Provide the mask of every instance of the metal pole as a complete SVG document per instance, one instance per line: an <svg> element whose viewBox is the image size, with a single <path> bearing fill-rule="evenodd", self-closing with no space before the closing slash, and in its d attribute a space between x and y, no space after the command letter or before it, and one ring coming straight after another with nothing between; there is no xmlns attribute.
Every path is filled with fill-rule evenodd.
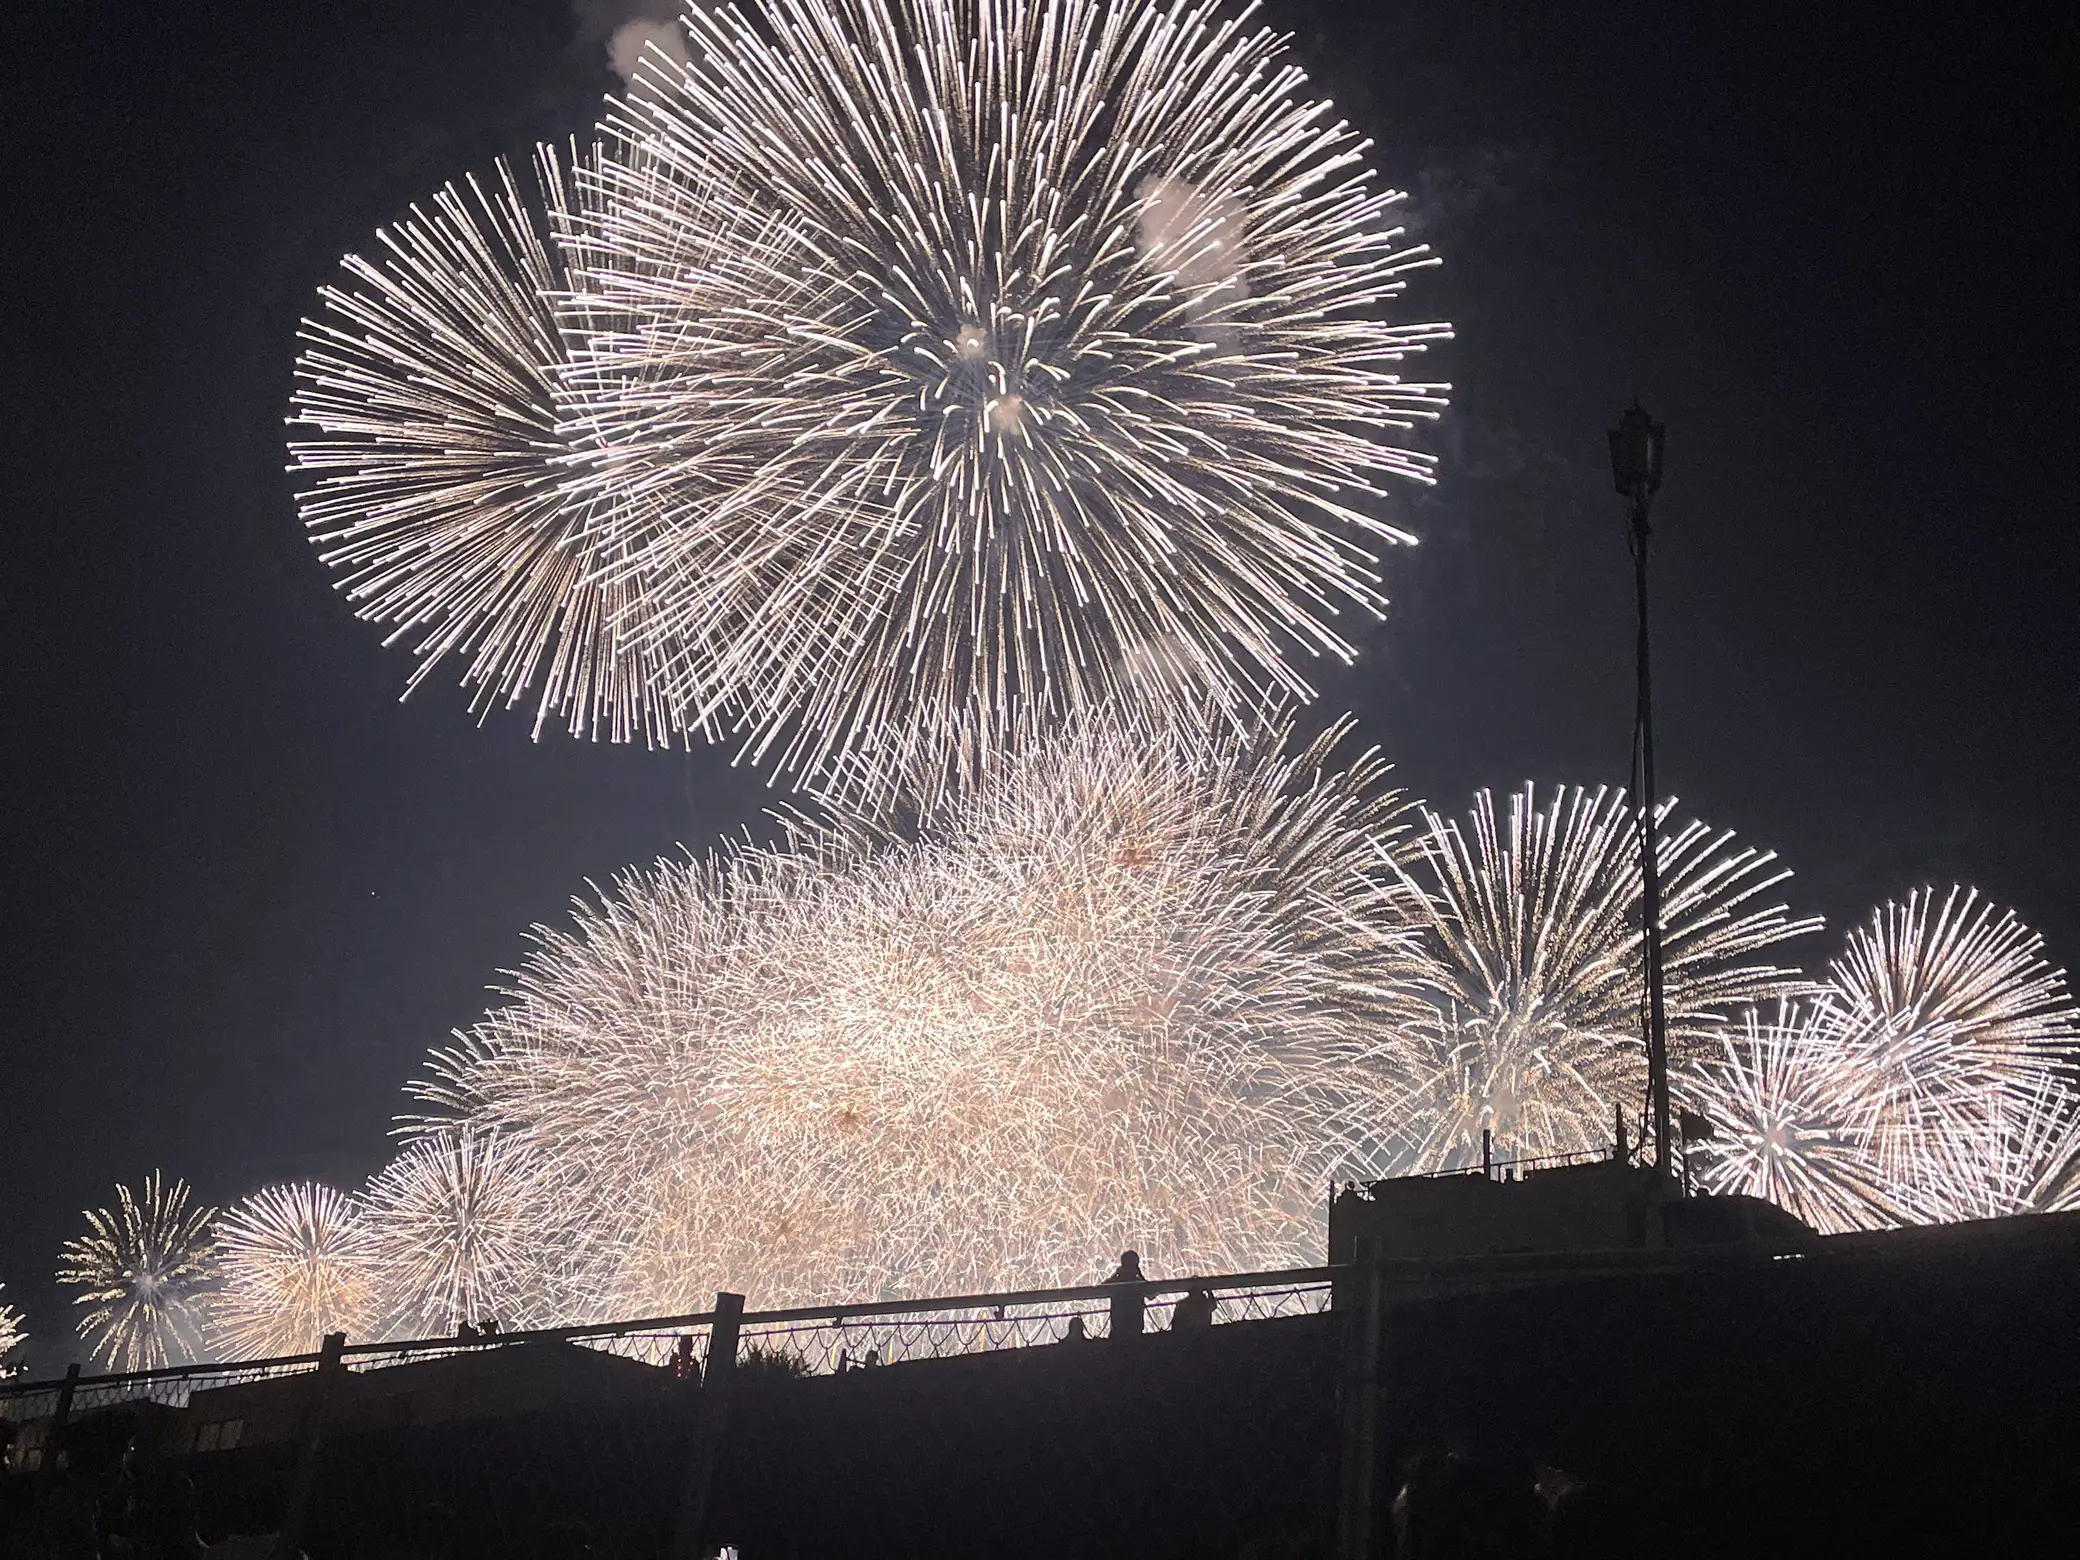
<svg viewBox="0 0 2080 1560"><path fill-rule="evenodd" d="M35 1497L38 1517L42 1518L47 1510L56 1477L61 1438L70 1418L78 1381L81 1375L81 1364L75 1361L68 1365L64 1379L59 1389L45 1439L40 1450Z"/></svg>
<svg viewBox="0 0 2080 1560"><path fill-rule="evenodd" d="M709 1349L699 1394L693 1442L669 1549L670 1560L700 1560L701 1529L705 1523L715 1465L728 1419L745 1296L720 1291L716 1296L710 1330Z"/></svg>
<svg viewBox="0 0 2080 1560"><path fill-rule="evenodd" d="M327 1334L323 1339L320 1362L315 1373L303 1424L303 1439L286 1508L273 1551L274 1560L298 1560L312 1500L318 1459L323 1445L329 1401L337 1378L343 1373L342 1358L346 1338L343 1332Z"/></svg>
<svg viewBox="0 0 2080 1560"><path fill-rule="evenodd" d="M1666 1174L1670 1167L1670 1127L1658 846L1657 791L1654 773L1647 576L1650 496L1644 481L1633 487L1630 506L1631 534L1635 564L1638 623L1637 656L1637 719L1640 753L1640 811L1645 967L1648 1000L1647 1035L1650 1092L1655 1136L1655 1166Z"/></svg>
<svg viewBox="0 0 2080 1560"><path fill-rule="evenodd" d="M1341 1397L1341 1445L1336 1553L1339 1560L1373 1560L1378 1450L1378 1376L1384 1316L1384 1276L1381 1247L1374 1237L1359 1237L1354 1254L1359 1301L1347 1315L1342 1342Z"/></svg>

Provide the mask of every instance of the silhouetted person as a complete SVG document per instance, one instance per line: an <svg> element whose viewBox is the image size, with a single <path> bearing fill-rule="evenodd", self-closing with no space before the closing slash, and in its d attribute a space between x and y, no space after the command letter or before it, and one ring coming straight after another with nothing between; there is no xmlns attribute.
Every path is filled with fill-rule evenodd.
<svg viewBox="0 0 2080 1560"><path fill-rule="evenodd" d="M465 1321L458 1323L455 1335L457 1341L471 1343L478 1341L480 1335L476 1327Z"/></svg>
<svg viewBox="0 0 2080 1560"><path fill-rule="evenodd" d="M1110 1298L1110 1338L1117 1339L1139 1336L1142 1332L1145 1306L1144 1277L1137 1252L1130 1249L1122 1252L1117 1269L1102 1282L1107 1285L1119 1286Z"/></svg>
<svg viewBox="0 0 2080 1560"><path fill-rule="evenodd" d="M691 1335L683 1334L676 1337L671 1367L674 1377L699 1385L700 1369L694 1354L694 1340Z"/></svg>
<svg viewBox="0 0 2080 1560"><path fill-rule="evenodd" d="M1172 1331L1209 1328L1214 1322L1215 1302L1209 1290L1201 1286L1193 1286L1178 1302L1173 1310Z"/></svg>
<svg viewBox="0 0 2080 1560"><path fill-rule="evenodd" d="M1080 1343L1088 1341L1088 1335L1083 1318L1079 1315L1070 1317L1062 1342L1067 1343Z"/></svg>

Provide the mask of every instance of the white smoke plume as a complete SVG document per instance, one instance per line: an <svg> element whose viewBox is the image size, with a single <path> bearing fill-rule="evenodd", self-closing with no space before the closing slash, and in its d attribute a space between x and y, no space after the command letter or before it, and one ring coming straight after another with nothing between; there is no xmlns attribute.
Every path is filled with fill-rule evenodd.
<svg viewBox="0 0 2080 1560"><path fill-rule="evenodd" d="M648 47L652 45L669 57L684 64L688 57L685 33L679 19L679 0L572 0L581 41L600 44L604 49L613 70L626 86L632 86Z"/></svg>
<svg viewBox="0 0 2080 1560"><path fill-rule="evenodd" d="M1250 296L1245 267L1246 214L1241 202L1225 194L1208 196L1185 179L1172 175L1144 178L1135 191L1141 204L1136 219L1136 245L1155 267L1170 272L1186 295L1186 313L1197 323L1217 318L1222 308Z"/></svg>

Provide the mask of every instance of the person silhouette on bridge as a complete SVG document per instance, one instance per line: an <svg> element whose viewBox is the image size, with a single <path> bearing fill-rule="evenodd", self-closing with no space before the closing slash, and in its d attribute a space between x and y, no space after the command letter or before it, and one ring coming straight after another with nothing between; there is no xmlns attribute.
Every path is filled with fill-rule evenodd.
<svg viewBox="0 0 2080 1560"><path fill-rule="evenodd" d="M1171 1326L1173 1331L1188 1331L1207 1328L1213 1324L1215 1313L1215 1302L1207 1287L1195 1285L1179 1300L1173 1310Z"/></svg>
<svg viewBox="0 0 2080 1560"><path fill-rule="evenodd" d="M1105 1285L1118 1286L1109 1298L1110 1315L1109 1336L1113 1339L1137 1337L1142 1333L1145 1307L1144 1278L1137 1251L1130 1249L1122 1253L1116 1270L1103 1281Z"/></svg>

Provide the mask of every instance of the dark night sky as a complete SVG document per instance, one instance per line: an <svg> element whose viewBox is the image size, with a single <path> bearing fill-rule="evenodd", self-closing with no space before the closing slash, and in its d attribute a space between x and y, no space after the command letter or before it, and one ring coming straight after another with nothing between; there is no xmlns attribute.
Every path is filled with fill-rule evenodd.
<svg viewBox="0 0 2080 1560"><path fill-rule="evenodd" d="M1442 485L1415 509L1425 546L1395 560L1396 612L1331 688L1421 793L1457 807L1477 784L1624 780L1630 726L1630 577L1601 432L1636 392L1672 430L1657 549L1657 682L1664 789L1789 859L1794 902L1840 924L1919 881L1975 880L2045 930L2060 960L2080 960L2080 830L2067 793L2076 762L2076 469L2073 22L2007 8L1686 5L1276 4L1272 8L1447 258L1411 305L1461 326L1438 367L1458 384ZM39 1368L68 1357L52 1265L81 1208L156 1164L218 1201L290 1175L357 1180L379 1164L398 1087L425 1048L481 1010L486 983L586 880L756 820L766 793L714 751L684 756L529 740L517 718L477 729L450 688L396 702L408 661L351 618L299 534L280 448L295 321L340 254L442 180L587 126L610 79L558 0L218 0L208 5L8 6L0 35L7 155L4 606L9 714L0 1276L40 1337Z"/></svg>

